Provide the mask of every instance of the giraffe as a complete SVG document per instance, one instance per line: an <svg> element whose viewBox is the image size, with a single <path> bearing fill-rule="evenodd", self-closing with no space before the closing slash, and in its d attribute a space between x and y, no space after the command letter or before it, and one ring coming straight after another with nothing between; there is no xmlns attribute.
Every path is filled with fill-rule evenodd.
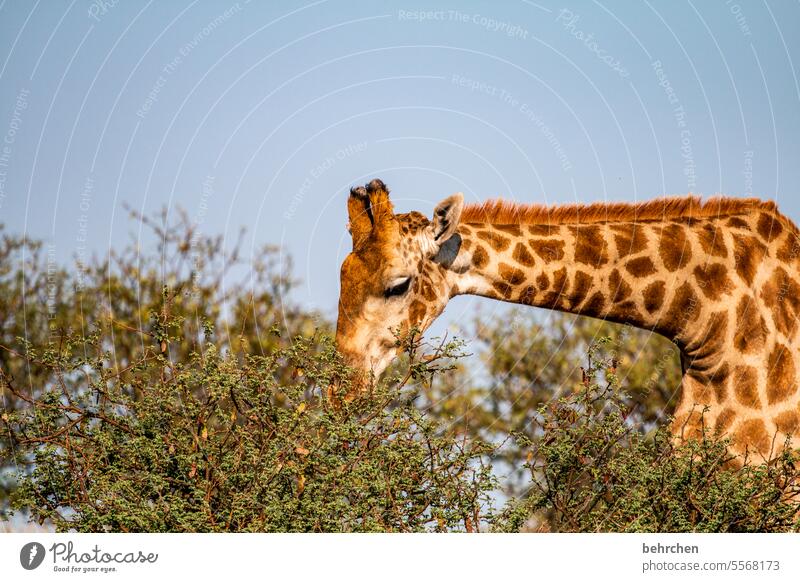
<svg viewBox="0 0 800 582"><path fill-rule="evenodd" d="M792 447L800 448L800 328L800 230L770 200L715 198L703 202L696 196L657 199L649 202L554 206L527 205L496 201L465 206L460 192L438 203L430 220L418 211L395 215L386 185L376 178L364 187L352 188L347 203L353 248L342 264L336 339L338 349L354 369L379 376L399 351L392 330L427 329L454 295L468 294L610 320L657 332L673 341L681 351L682 383L671 431L698 435L702 425L732 439L734 451L768 458L789 437Z"/></svg>

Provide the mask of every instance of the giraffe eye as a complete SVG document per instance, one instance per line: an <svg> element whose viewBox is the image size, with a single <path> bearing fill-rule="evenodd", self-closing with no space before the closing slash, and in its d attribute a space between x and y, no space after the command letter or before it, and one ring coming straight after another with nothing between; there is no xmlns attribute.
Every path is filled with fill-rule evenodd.
<svg viewBox="0 0 800 582"><path fill-rule="evenodd" d="M384 296L387 298L394 296L399 296L405 294L408 290L410 285L411 277L407 277L405 278L396 280L391 283L384 291Z"/></svg>

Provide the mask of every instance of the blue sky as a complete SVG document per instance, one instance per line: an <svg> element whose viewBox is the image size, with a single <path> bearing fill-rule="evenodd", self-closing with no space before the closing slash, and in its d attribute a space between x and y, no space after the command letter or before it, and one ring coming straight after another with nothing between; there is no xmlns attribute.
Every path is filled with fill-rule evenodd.
<svg viewBox="0 0 800 582"><path fill-rule="evenodd" d="M233 243L241 225L248 227L247 251L251 253L263 243L278 243L293 259L301 285L294 299L333 316L338 293L338 268L350 245L346 230L345 196L349 187L379 176L392 187L397 211L430 211L441 198L460 190L471 202L497 196L531 202L643 200L664 194L715 193L776 199L786 214L800 221L800 90L796 74L800 64L800 2L585 2L263 2L26 1L0 0L0 218L11 230L47 240L64 262L77 253L102 253L138 234L122 209L124 203L146 212L182 206L210 233L228 232ZM444 322L458 320L479 301L459 298Z"/></svg>

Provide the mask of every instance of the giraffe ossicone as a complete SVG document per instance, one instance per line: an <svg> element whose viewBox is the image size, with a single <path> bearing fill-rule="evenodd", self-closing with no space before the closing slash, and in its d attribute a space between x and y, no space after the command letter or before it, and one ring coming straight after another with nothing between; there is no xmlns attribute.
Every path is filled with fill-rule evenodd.
<svg viewBox="0 0 800 582"><path fill-rule="evenodd" d="M469 294L626 323L664 335L680 348L683 378L672 430L697 434L704 425L732 438L735 450L769 458L788 438L800 449L800 325L800 230L773 203L755 199L715 198L703 202L695 196L656 199L650 202L554 206L526 205L497 201L465 206L461 193L450 196L437 205L430 219L418 212L395 214L386 185L378 179L351 190L347 203L353 248L342 264L336 339L339 350L354 368L379 376L398 353L394 330L427 329L454 295Z"/></svg>

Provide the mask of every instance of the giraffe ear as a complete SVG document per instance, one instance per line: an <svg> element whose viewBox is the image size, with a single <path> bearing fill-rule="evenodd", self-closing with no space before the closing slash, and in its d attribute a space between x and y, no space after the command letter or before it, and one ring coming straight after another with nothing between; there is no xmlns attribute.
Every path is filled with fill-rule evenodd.
<svg viewBox="0 0 800 582"><path fill-rule="evenodd" d="M450 196L439 203L435 208L432 221L430 228L434 243L439 246L445 242L455 233L459 223L464 203L463 194L459 192Z"/></svg>

